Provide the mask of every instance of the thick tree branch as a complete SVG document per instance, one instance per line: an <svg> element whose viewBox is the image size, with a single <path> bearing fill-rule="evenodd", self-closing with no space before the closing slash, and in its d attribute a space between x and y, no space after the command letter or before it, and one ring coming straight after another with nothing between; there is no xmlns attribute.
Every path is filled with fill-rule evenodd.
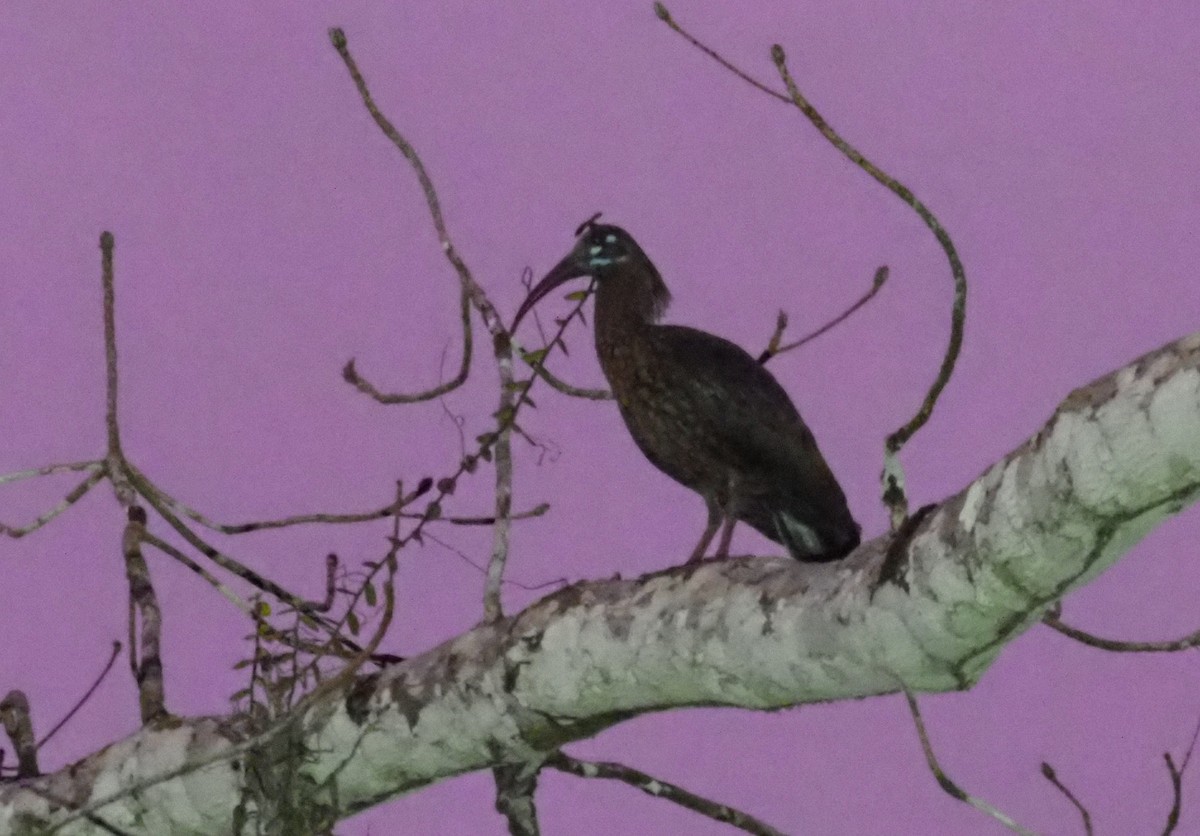
<svg viewBox="0 0 1200 836"><path fill-rule="evenodd" d="M1161 348L1069 395L1043 429L961 491L924 516L887 574L881 572L890 539L879 537L836 564L803 564L787 558L740 558L668 569L636 579L580 582L542 599L515 616L483 624L423 654L326 689L304 701L293 728L308 755L297 767L314 792L345 815L461 772L542 760L566 742L587 737L638 714L685 706L730 706L763 709L897 692L962 690L974 684L1007 643L1035 623L1066 593L1094 578L1167 516L1200 496L1200 337L1198 333ZM90 811L131 832L229 832L245 778L232 752L244 750L248 733L238 717L189 719L141 730L60 772L0 787L0 833L13 830L17 821L44 828L72 814L46 801L45 792L85 805L116 793L116 801ZM78 814L64 833L92 833L96 828ZM176 777L154 786L156 776L175 771Z"/></svg>

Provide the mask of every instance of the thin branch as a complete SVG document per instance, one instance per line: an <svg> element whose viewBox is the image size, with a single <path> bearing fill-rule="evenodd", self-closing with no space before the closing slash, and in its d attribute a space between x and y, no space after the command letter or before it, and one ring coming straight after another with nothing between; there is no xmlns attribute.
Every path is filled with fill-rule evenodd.
<svg viewBox="0 0 1200 836"><path fill-rule="evenodd" d="M1066 636L1087 645L1114 652L1175 652L1200 646L1200 630L1175 640L1147 642L1122 641L1102 638L1080 630L1064 623L1054 613L1048 613L1043 618L1043 623Z"/></svg>
<svg viewBox="0 0 1200 836"><path fill-rule="evenodd" d="M1166 836L1174 831L1178 824L1181 812L1182 796L1182 780L1200 735L1200 722L1198 722L1182 762L1177 768L1170 754L1164 752L1164 759L1167 766L1172 785L1173 801L1163 833Z"/></svg>
<svg viewBox="0 0 1200 836"><path fill-rule="evenodd" d="M311 604L212 546L197 535L168 509L165 495L138 470L131 467L130 476L132 482L151 507L195 549L222 568L299 611L311 614L320 621L320 613L313 613Z"/></svg>
<svg viewBox="0 0 1200 836"><path fill-rule="evenodd" d="M774 357L802 346L821 336L847 319L874 297L885 284L889 274L887 265L878 268L874 276L871 288L858 300L838 316L800 339L786 345L780 345L788 320L786 313L781 310L778 315L776 328L766 348L757 359L760 364L764 364Z"/></svg>
<svg viewBox="0 0 1200 836"><path fill-rule="evenodd" d="M772 89L730 62L714 50L701 42L677 24L665 6L660 2L655 2L654 9L656 15L674 31L683 37L696 48L714 60L737 77L759 90L774 98L786 103L791 103L791 99L785 94Z"/></svg>
<svg viewBox="0 0 1200 836"><path fill-rule="evenodd" d="M1089 811L1067 787L1059 780L1054 769L1044 761L1041 766L1041 771L1044 777L1053 785L1075 806L1081 817L1086 836L1093 836L1093 828Z"/></svg>
<svg viewBox="0 0 1200 836"><path fill-rule="evenodd" d="M119 502L126 507L131 507L135 500L135 494L128 482L128 473L120 439L118 412L118 364L115 321L115 298L113 256L115 243L113 233L104 230L99 238L102 256L103 313L106 379L106 407L105 420L107 435L106 469Z"/></svg>
<svg viewBox="0 0 1200 836"><path fill-rule="evenodd" d="M1176 767L1169 752L1163 755L1168 771L1172 786L1173 801L1163 832L1163 836L1168 836L1173 833L1178 824L1181 812L1183 770Z"/></svg>
<svg viewBox="0 0 1200 836"><path fill-rule="evenodd" d="M575 386L554 375L548 368L541 364L529 364L536 375L542 378L554 389L569 396L593 400L615 400L611 392L605 389L595 389Z"/></svg>
<svg viewBox="0 0 1200 836"><path fill-rule="evenodd" d="M179 549L145 529L142 534L142 540L145 544L150 545L181 563L208 583L242 612L253 617L256 611L253 606L244 600L211 573Z"/></svg>
<svg viewBox="0 0 1200 836"><path fill-rule="evenodd" d="M349 50L345 33L341 28L332 28L329 33L332 44L348 70L363 102L369 113L380 129L411 165L419 181L438 238L444 253L458 275L465 291L480 314L488 331L495 338L506 333L499 315L460 257L449 236L435 188L414 148L398 131L377 106L372 97L363 76Z"/></svg>
<svg viewBox="0 0 1200 836"><path fill-rule="evenodd" d="M11 690L0 703L0 719L18 757L17 779L37 777L40 773L37 758L37 747L33 730L29 703L25 694L19 690Z"/></svg>
<svg viewBox="0 0 1200 836"><path fill-rule="evenodd" d="M478 526L495 524L496 520L495 516L442 516L435 521L461 526ZM537 518L547 513L550 507L550 503L542 503L529 510L511 514L510 519L516 521ZM408 519L420 519L422 515L405 511L401 516Z"/></svg>
<svg viewBox="0 0 1200 836"><path fill-rule="evenodd" d="M121 642L113 641L112 651L109 659L103 669L88 689L72 708L53 726L49 732L38 741L37 748L39 749L49 742L60 729L64 727L81 708L87 703L103 681L107 676L122 648Z"/></svg>
<svg viewBox="0 0 1200 836"><path fill-rule="evenodd" d="M967 793L948 777L939 764L935 755L916 700L912 693L905 688L904 692L928 766L941 788L952 797L969 805L995 819L1011 830L1024 836L1034 836L1033 832L1024 828L998 809L982 799Z"/></svg>
<svg viewBox="0 0 1200 836"><path fill-rule="evenodd" d="M133 666L139 694L140 713L143 724L148 724L166 715L165 696L161 647L162 615L141 549L145 531L146 513L140 506L130 506L129 518L122 540L122 550L130 589L131 625L130 659ZM133 611L135 607L141 619L140 649L133 642Z"/></svg>
<svg viewBox="0 0 1200 836"><path fill-rule="evenodd" d="M96 470L92 472L81 482L66 495L62 501L27 525L18 527L0 523L0 533L6 534L14 539L18 539L39 529L67 510L84 496L106 476L106 469L101 465Z"/></svg>
<svg viewBox="0 0 1200 836"><path fill-rule="evenodd" d="M732 807L716 802L695 794L675 784L661 780L639 770L618 763L585 761L574 758L560 751L550 756L545 765L579 777L610 779L624 782L649 795L667 800L712 819L732 826L758 836L783 836L782 832L751 815Z"/></svg>
<svg viewBox="0 0 1200 836"><path fill-rule="evenodd" d="M394 501L383 507L364 512L352 513L313 513L297 515L271 520L252 521L244 523L232 524L220 523L175 499L162 494L161 499L180 514L189 518L209 529L223 534L234 535L270 529L276 529L308 524L353 524L386 519L392 516L396 509L396 505Z"/></svg>
<svg viewBox="0 0 1200 836"><path fill-rule="evenodd" d="M470 316L470 298L465 288L461 294L460 312L463 331L463 356L459 371L454 378L427 390L415 393L383 393L358 373L353 358L343 367L343 379L381 404L404 404L428 401L453 391L462 385L468 378L473 347L473 335Z"/></svg>
<svg viewBox="0 0 1200 836"><path fill-rule="evenodd" d="M72 472L89 471L102 468L104 462L97 460L49 465L41 467L0 475L0 484L5 484L31 478L46 476L66 472Z"/></svg>

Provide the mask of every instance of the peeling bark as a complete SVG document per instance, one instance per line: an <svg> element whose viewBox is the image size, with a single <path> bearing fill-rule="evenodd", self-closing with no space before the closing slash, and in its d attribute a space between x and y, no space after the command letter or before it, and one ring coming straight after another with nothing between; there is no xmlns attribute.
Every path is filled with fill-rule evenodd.
<svg viewBox="0 0 1200 836"><path fill-rule="evenodd" d="M297 767L313 802L336 807L343 816L449 776L502 765L541 762L558 747L638 714L684 706L730 706L763 709L896 692L964 690L976 682L1004 645L1037 621L1064 593L1094 578L1162 520L1200 496L1200 332L1166 346L1071 394L1041 431L910 527L907 543L889 556L890 537L877 538L837 564L802 564L787 558L742 558L676 567L634 579L576 582L514 616L483 624L429 651L358 680L305 706L295 727L308 754ZM0 786L0 833L44 832L72 812L45 799L54 796L82 806L190 763L211 760L205 767L163 781L97 810L109 823L131 833L229 833L244 785L239 756L214 760L246 741L239 718L187 718L149 727L57 773ZM101 833L96 825L78 817L58 833Z"/></svg>

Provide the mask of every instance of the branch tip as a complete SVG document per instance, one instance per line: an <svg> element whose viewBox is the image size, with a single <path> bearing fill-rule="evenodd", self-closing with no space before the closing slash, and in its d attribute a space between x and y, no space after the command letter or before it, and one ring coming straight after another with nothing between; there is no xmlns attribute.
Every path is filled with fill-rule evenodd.
<svg viewBox="0 0 1200 836"><path fill-rule="evenodd" d="M330 40L335 49L340 51L346 48L347 40L343 29L339 27L332 27L329 31Z"/></svg>

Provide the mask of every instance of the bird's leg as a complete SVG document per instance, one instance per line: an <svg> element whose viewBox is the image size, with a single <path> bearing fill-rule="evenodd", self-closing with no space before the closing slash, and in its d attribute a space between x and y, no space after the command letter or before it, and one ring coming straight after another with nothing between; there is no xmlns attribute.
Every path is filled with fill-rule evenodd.
<svg viewBox="0 0 1200 836"><path fill-rule="evenodd" d="M737 522L737 518L731 513L725 513L724 524L715 557L721 559L728 557L733 531Z"/></svg>
<svg viewBox="0 0 1200 836"><path fill-rule="evenodd" d="M706 552L721 523L722 515L720 507L716 501L709 497L705 497L708 515L706 527L700 540L686 563L694 563L703 560Z"/></svg>

